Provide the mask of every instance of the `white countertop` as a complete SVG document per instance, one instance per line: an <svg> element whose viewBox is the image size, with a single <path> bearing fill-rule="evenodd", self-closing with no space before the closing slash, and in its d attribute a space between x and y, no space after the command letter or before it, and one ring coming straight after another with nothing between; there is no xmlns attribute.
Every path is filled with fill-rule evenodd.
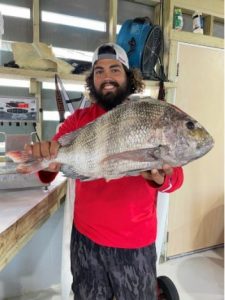
<svg viewBox="0 0 225 300"><path fill-rule="evenodd" d="M7 264L20 250L28 241L48 218L55 213L65 199L67 182L66 178L58 174L56 178L49 186L47 190L41 187L27 189L7 190L0 190L0 272Z"/></svg>
<svg viewBox="0 0 225 300"><path fill-rule="evenodd" d="M42 187L33 188L27 189L5 190L0 190L0 233L5 230L13 224L25 214L39 203L45 198L61 183L67 179L58 174L55 180L49 185L47 191Z"/></svg>

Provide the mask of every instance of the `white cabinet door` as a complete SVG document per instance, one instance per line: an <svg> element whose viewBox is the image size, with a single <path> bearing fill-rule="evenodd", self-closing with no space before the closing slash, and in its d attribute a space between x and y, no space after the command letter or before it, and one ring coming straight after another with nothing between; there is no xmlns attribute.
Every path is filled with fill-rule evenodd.
<svg viewBox="0 0 225 300"><path fill-rule="evenodd" d="M195 118L208 130L215 140L215 146L208 154L184 167L185 180L182 188L174 193L170 195L168 223L168 231L169 235L167 247L167 255L168 257L209 247L223 243L223 222L224 210L223 206L224 192L224 153L223 151L224 139L224 55L223 50L181 43L178 43L178 52L179 74L177 81L177 87L175 101L176 105Z"/></svg>

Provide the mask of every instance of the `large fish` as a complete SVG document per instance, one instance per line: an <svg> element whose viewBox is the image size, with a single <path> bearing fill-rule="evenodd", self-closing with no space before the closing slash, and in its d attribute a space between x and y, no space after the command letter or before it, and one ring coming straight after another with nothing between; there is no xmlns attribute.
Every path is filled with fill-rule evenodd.
<svg viewBox="0 0 225 300"><path fill-rule="evenodd" d="M58 162L62 164L61 171L68 177L77 178L83 180L91 180L101 178L110 179L117 178L128 175L133 175L137 174L141 171L153 169L161 169L163 164L168 164L172 166L181 166L201 157L207 153L213 146L214 142L210 134L197 121L175 106L166 102L149 98L142 98L142 99L122 104L110 111L78 130L65 135L59 139L60 147L56 159L52 160L44 160L41 162L35 162L20 165L19 169L28 172L33 172L45 168L53 161ZM19 155L17 151L6 154L13 159Z"/></svg>

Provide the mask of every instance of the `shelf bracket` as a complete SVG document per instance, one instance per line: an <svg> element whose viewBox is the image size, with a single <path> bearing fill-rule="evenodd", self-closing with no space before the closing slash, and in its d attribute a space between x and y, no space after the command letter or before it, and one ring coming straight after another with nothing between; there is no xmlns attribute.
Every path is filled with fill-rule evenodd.
<svg viewBox="0 0 225 300"><path fill-rule="evenodd" d="M31 78L30 81L30 86L29 93L34 95L37 99L38 109L39 110L38 115L38 120L36 128L37 132L38 135L41 140L42 138L43 125L42 127L43 121L42 105L41 90L41 82L40 82L33 78Z"/></svg>
<svg viewBox="0 0 225 300"><path fill-rule="evenodd" d="M40 15L39 0L33 0L33 8L32 12L33 18L33 43L39 43L40 41Z"/></svg>
<svg viewBox="0 0 225 300"><path fill-rule="evenodd" d="M109 33L109 42L114 42L116 41L117 23L117 14L118 0L110 0L109 3L109 29L108 27Z"/></svg>

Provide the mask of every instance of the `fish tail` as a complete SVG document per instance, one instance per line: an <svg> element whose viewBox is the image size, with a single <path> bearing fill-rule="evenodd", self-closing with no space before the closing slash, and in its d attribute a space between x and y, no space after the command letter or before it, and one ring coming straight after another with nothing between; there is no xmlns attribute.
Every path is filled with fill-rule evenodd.
<svg viewBox="0 0 225 300"><path fill-rule="evenodd" d="M28 154L24 151L10 151L6 153L6 156L10 158L13 162L18 164L16 168L16 170L18 173L29 174L35 173L48 167L48 165L53 161L51 160L42 159L36 160L38 159L34 160L34 158L30 155Z"/></svg>
<svg viewBox="0 0 225 300"><path fill-rule="evenodd" d="M28 163L22 163L17 166L16 171L23 174L30 174L35 173L48 167L50 161L44 160L38 161L40 160L38 160Z"/></svg>
<svg viewBox="0 0 225 300"><path fill-rule="evenodd" d="M10 151L6 152L5 156L6 156L13 160L13 162L18 163L22 163L26 162L30 160L31 156L24 151Z"/></svg>

